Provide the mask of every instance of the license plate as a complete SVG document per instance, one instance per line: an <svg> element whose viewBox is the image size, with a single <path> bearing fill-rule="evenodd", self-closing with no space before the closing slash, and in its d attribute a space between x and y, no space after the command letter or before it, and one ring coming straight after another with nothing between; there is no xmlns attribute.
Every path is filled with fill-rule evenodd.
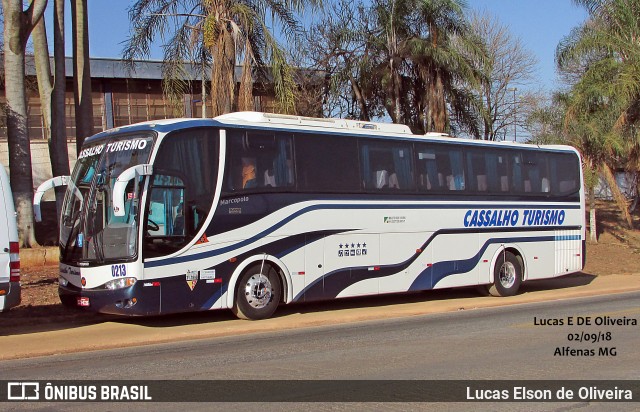
<svg viewBox="0 0 640 412"><path fill-rule="evenodd" d="M90 301L88 297L78 297L77 300L77 306L85 307L89 307L90 305Z"/></svg>

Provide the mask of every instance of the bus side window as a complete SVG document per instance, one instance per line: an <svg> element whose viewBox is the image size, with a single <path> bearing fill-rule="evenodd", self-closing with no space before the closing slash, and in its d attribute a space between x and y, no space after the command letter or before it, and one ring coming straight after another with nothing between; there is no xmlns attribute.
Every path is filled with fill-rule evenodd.
<svg viewBox="0 0 640 412"><path fill-rule="evenodd" d="M396 189L409 190L414 189L414 182L411 158L411 148L409 144L399 143L378 142L366 139L362 139L360 146L360 155L361 171L365 190L372 190L377 191L389 189Z"/></svg>
<svg viewBox="0 0 640 412"><path fill-rule="evenodd" d="M456 147L440 145L433 145L423 146L421 145L416 147L418 152L416 163L418 164L419 182L421 191L462 191L466 189L466 185L464 161L462 150Z"/></svg>
<svg viewBox="0 0 640 412"><path fill-rule="evenodd" d="M293 171L292 140L290 135L285 133L269 133L233 130L228 132L227 166L226 179L224 188L227 193L249 190L272 190L276 188L290 187L294 186Z"/></svg>
<svg viewBox="0 0 640 412"><path fill-rule="evenodd" d="M571 154L559 154L553 154L550 158L550 171L551 181L555 183L551 189L555 194L562 196L573 194L579 191L580 172L579 170L580 166L575 155Z"/></svg>
<svg viewBox="0 0 640 412"><path fill-rule="evenodd" d="M477 150L466 150L467 160L467 168L469 189L484 192L488 191L488 184L486 168L483 153Z"/></svg>
<svg viewBox="0 0 640 412"><path fill-rule="evenodd" d="M320 134L299 133L295 135L296 165L296 174L299 189L304 191L322 193L347 192L356 192L361 190L362 182L358 165L358 145L356 139Z"/></svg>

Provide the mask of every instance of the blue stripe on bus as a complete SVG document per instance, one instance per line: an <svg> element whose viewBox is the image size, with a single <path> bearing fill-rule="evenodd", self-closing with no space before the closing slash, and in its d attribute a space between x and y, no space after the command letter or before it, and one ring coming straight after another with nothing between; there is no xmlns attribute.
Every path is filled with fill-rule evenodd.
<svg viewBox="0 0 640 412"><path fill-rule="evenodd" d="M495 238L487 240L475 256L468 259L438 262L420 273L413 282L409 289L412 291L428 289L432 289L435 285L446 277L457 274L470 272L476 267L489 245L499 243L519 243L542 242L547 242L556 240L554 236L538 236L540 237Z"/></svg>
<svg viewBox="0 0 640 412"><path fill-rule="evenodd" d="M305 300L313 300L321 298L334 298L346 288L363 280L390 276L408 268L421 255L415 255L403 262L395 264L380 266L376 265L380 269L373 271L367 270L371 265L364 267L354 267L338 269L319 278L302 290L293 300L298 300L304 297ZM490 244L516 242L520 243L531 242L546 242L555 240L555 236L538 236L534 237L508 237L488 239L475 256L468 259L439 262L419 274L413 282L409 290L427 290L432 288L443 278L453 274L469 272L475 267ZM425 243L421 249L424 253L427 247L439 234L453 234L449 231L435 232Z"/></svg>
<svg viewBox="0 0 640 412"><path fill-rule="evenodd" d="M564 235L560 236L555 236L554 240L558 241L571 240L581 240L581 236L579 235Z"/></svg>
<svg viewBox="0 0 640 412"><path fill-rule="evenodd" d="M228 246L210 251L203 252L191 255L162 259L155 261L149 261L144 263L145 268L150 268L187 262L214 257L235 250L253 243L267 236L296 218L306 213L317 210L329 210L380 209L408 210L427 209L463 209L472 208L477 209L490 207L496 209L516 208L521 209L579 209L581 205L510 205L476 204L472 205L466 204L451 204L445 205L399 204L338 204L334 205L327 204L323 205L312 205L299 210L277 223L257 234L249 238ZM344 231L353 230L358 230L358 228L353 228L349 229L343 229ZM547 226L546 230L551 230Z"/></svg>
<svg viewBox="0 0 640 412"><path fill-rule="evenodd" d="M274 256L280 258L305 246L305 244L313 242L328 236L336 235L344 231L321 231L304 233L290 236L265 245L259 249L261 253L269 254ZM216 265L207 269L213 269L217 267L221 277L223 278L223 283L221 287L221 295L227 292L231 275L233 271L230 263L225 262L223 265ZM213 295L202 305L201 309L206 310L210 309L220 296ZM242 261L253 254L257 253L257 249L253 249L244 253L240 256L238 256L238 260ZM225 269L224 265L228 265Z"/></svg>

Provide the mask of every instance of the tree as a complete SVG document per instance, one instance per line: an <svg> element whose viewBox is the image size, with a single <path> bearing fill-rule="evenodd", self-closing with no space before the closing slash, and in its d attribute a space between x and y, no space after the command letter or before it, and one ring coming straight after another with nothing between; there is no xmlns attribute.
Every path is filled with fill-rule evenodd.
<svg viewBox="0 0 640 412"><path fill-rule="evenodd" d="M590 218L590 239L591 243L597 243L597 211L595 199L595 190L599 183L599 175L614 177L604 169L608 159L621 149L621 140L614 134L608 133L602 129L603 120L600 113L596 112L591 113L587 112L567 116L568 109L574 104L571 100L573 97L571 93L556 93L550 101L541 103L528 117L528 128L532 137L529 143L540 144L570 144L580 151L582 155L582 165L588 201Z"/></svg>
<svg viewBox="0 0 640 412"><path fill-rule="evenodd" d="M348 116L364 120L387 116L397 123L408 124L415 132L463 130L478 134L478 117L476 99L466 86L477 82L480 74L470 57L481 51L464 17L462 2L443 0L376 0L371 5L345 0L333 9L332 13L308 32L305 45L309 49L313 68L324 70L331 76L331 87L327 102L332 103Z"/></svg>
<svg viewBox="0 0 640 412"><path fill-rule="evenodd" d="M10 178L17 214L18 229L21 246L28 247L36 245L35 236L33 229L33 210L32 206L33 190L32 167L29 138L27 131L27 114L25 90L25 50L27 41L32 31L40 19L47 4L47 0L33 0L28 8L24 9L22 0L3 0L4 24L4 58L7 128L8 148L10 163Z"/></svg>
<svg viewBox="0 0 640 412"><path fill-rule="evenodd" d="M87 0L71 0L71 5L73 33L72 41L73 45L73 66L75 114L76 126L76 150L79 155L79 153L85 138L94 134L93 115L93 106L91 92L90 58L89 47L88 20Z"/></svg>
<svg viewBox="0 0 640 412"><path fill-rule="evenodd" d="M407 88L404 83L403 78L410 69L409 50L409 43L417 34L411 24L411 16L415 9L415 2L411 0L378 0L373 5L375 19L374 23L380 30L371 30L371 34L368 40L375 51L377 63L375 70L380 77L385 96L382 101L389 115L394 123L407 123L408 115L406 105L405 98L407 94Z"/></svg>
<svg viewBox="0 0 640 412"><path fill-rule="evenodd" d="M422 84L426 85L426 93L422 94L422 105L424 112L424 131L447 132L451 126L449 115L450 110L458 125L473 135L478 137L477 114L473 109L477 105L473 96L463 85L476 83L481 75L468 56L482 54L477 48L479 41L473 34L463 13L465 4L462 0L420 0L417 5L421 22L425 24L428 31L427 37L414 43L414 58L418 63L418 73Z"/></svg>
<svg viewBox="0 0 640 412"><path fill-rule="evenodd" d="M525 48L520 40L513 37L506 26L502 25L493 17L487 14L473 13L470 19L471 29L484 44L484 53L476 63L481 69L482 74L478 89L482 116L481 135L484 140L497 140L504 139L510 129L524 125L525 113L528 109L524 106L526 102L534 102L538 100L531 97L531 93L523 93L534 79L535 70L537 63L535 56ZM516 95L518 89L520 93Z"/></svg>
<svg viewBox="0 0 640 412"><path fill-rule="evenodd" d="M298 66L325 73L324 94L322 102L324 116L365 120L384 116L385 110L377 99L380 79L373 74L372 45L367 41L372 25L370 21L371 14L364 4L357 0L341 0L332 4L321 20L307 31L299 45L294 45L290 47L293 60Z"/></svg>
<svg viewBox="0 0 640 412"><path fill-rule="evenodd" d="M54 0L53 24L54 50L54 75L52 80L48 44L46 34L45 19L40 19L33 32L34 55L40 100L45 134L48 140L49 151L53 176L62 176L70 174L68 147L66 138L65 115L65 100L66 84L64 34L64 0ZM56 194L57 210L60 211L65 191L63 187L56 187Z"/></svg>
<svg viewBox="0 0 640 412"><path fill-rule="evenodd" d="M588 9L591 18L573 31L558 46L556 57L560 69L568 69L577 79L570 92L570 102L566 114L567 122L577 119L585 119L591 124L595 118L598 122L594 127L598 134L586 133L582 136L583 146L589 149L588 157L596 160L595 165L605 178L628 226L633 226L626 200L616 184L613 171L622 164L638 173L638 159L631 156L638 153L638 142L637 125L640 118L640 45L637 40L640 36L640 0L575 0ZM580 76L575 76L576 68L583 70Z"/></svg>
<svg viewBox="0 0 640 412"><path fill-rule="evenodd" d="M292 41L301 29L294 14L303 10L306 5L318 6L319 0L296 0L285 2L269 0L228 1L216 0L137 0L130 9L129 13L133 28L133 35L128 39L123 54L124 58L131 61L135 58L148 56L151 42L158 36L165 37L170 31L170 27L178 27L164 45L165 55L165 66L163 70L165 78L165 92L179 89L185 76L183 62L193 60L202 61L203 57L212 61L211 88L213 117L233 110L236 89L235 66L243 67L238 92L238 110L247 110L253 107L252 93L254 76L257 72L272 79L279 111L287 113L294 111L292 70L286 62L284 50L277 41L269 25L270 20L281 29L288 40Z"/></svg>

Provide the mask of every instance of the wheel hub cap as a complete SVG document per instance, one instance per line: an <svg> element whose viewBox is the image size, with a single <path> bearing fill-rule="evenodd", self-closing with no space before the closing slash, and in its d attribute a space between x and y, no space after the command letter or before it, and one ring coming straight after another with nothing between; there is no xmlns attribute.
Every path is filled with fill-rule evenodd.
<svg viewBox="0 0 640 412"><path fill-rule="evenodd" d="M272 286L268 278L261 274L255 274L249 278L245 286L245 297L250 305L255 308L260 309L268 305L272 297Z"/></svg>
<svg viewBox="0 0 640 412"><path fill-rule="evenodd" d="M502 265L500 269L499 277L499 281L502 286L507 289L513 286L515 282L516 278L516 273L515 266L511 262L506 261Z"/></svg>

